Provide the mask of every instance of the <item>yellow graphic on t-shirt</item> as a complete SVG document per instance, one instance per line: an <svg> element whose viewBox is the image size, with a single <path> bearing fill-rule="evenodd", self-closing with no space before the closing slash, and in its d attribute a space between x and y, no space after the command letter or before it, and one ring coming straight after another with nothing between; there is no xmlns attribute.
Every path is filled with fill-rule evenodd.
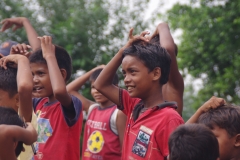
<svg viewBox="0 0 240 160"><path fill-rule="evenodd" d="M87 142L87 146L89 151L93 153L97 153L101 151L103 147L104 143L104 139L101 132L99 131L94 131L90 136Z"/></svg>

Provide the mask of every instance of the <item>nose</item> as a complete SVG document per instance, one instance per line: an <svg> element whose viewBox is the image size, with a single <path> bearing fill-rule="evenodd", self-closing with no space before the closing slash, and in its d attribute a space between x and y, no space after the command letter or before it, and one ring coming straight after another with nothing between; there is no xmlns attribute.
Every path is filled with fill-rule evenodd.
<svg viewBox="0 0 240 160"><path fill-rule="evenodd" d="M34 75L33 76L33 82L35 83L39 82L38 76Z"/></svg>
<svg viewBox="0 0 240 160"><path fill-rule="evenodd" d="M126 74L124 78L124 82L126 85L129 81L130 83L130 76Z"/></svg>

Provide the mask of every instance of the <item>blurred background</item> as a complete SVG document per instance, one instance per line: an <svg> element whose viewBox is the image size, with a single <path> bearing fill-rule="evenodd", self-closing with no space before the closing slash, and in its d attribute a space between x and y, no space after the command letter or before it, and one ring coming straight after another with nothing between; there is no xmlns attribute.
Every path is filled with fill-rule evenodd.
<svg viewBox="0 0 240 160"><path fill-rule="evenodd" d="M11 17L27 17L40 36L45 35L52 35L54 43L65 48L72 55L74 72L72 79L85 71L89 70L97 65L106 64L127 41L128 30L133 26L135 35L146 29L152 33L160 22L166 21L170 25L171 31L178 46L179 51L177 57L178 61L178 65L185 80L184 105L183 118L186 120L194 113L196 109L213 95L225 98L228 102L232 103L239 104L240 100L240 83L239 79L240 75L240 14L240 0L122 0L118 1L108 0L14 0L0 0L0 20ZM28 43L24 28L13 32L10 30L0 33L0 43L10 39L21 43ZM84 95L91 99L89 83L83 87L81 91Z"/></svg>

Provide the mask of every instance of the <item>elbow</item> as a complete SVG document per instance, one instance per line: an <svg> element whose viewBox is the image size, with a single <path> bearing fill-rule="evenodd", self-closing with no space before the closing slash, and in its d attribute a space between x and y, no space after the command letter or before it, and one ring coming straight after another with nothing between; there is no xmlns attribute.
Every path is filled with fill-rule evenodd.
<svg viewBox="0 0 240 160"><path fill-rule="evenodd" d="M18 85L18 92L19 94L23 93L24 94L30 92L32 93L33 88L33 84L28 82L24 82L19 84Z"/></svg>

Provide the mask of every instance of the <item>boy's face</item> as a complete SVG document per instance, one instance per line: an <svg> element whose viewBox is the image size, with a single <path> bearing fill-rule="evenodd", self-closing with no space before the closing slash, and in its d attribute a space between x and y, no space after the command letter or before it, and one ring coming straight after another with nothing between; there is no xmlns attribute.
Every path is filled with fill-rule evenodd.
<svg viewBox="0 0 240 160"><path fill-rule="evenodd" d="M127 89L131 97L137 97L142 99L147 96L150 90L151 90L152 78L152 74L145 65L144 65L142 61L137 58L136 57L127 55L128 56L125 56L122 62L122 70L124 77L124 82Z"/></svg>
<svg viewBox="0 0 240 160"><path fill-rule="evenodd" d="M30 65L33 76L33 85L34 83L33 92L33 97L49 97L51 99L52 96L53 98L53 93L51 83L49 74L47 65L46 64L38 63L31 63Z"/></svg>
<svg viewBox="0 0 240 160"><path fill-rule="evenodd" d="M93 83L94 85L94 81L91 81L91 94L95 101L98 103L102 104L107 102L108 101L109 101L107 98L95 89Z"/></svg>
<svg viewBox="0 0 240 160"><path fill-rule="evenodd" d="M213 129L212 130L212 131L216 137L218 141L219 145L219 149L220 157L221 160L229 160L231 159L233 155L232 153L234 150L235 137L230 137L230 136L225 129L223 129L215 125Z"/></svg>
<svg viewBox="0 0 240 160"><path fill-rule="evenodd" d="M17 113L18 111L18 107L17 94L11 97L10 97L8 92L1 89L0 90L0 106L12 107Z"/></svg>

